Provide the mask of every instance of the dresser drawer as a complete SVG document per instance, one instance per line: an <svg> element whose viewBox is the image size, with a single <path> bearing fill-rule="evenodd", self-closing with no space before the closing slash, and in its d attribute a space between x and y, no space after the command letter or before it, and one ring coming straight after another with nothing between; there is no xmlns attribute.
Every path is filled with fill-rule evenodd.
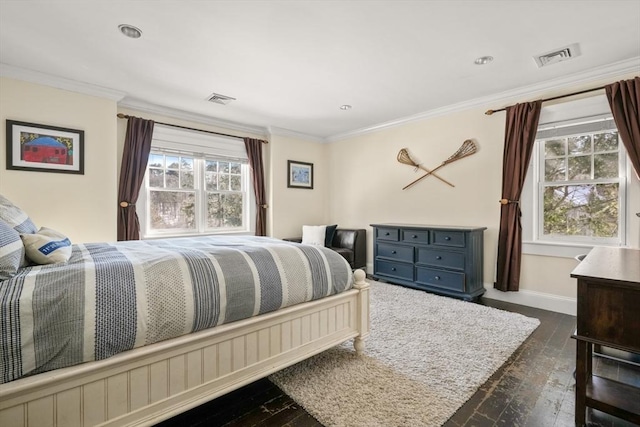
<svg viewBox="0 0 640 427"><path fill-rule="evenodd" d="M401 240L405 242L410 243L429 244L429 230L402 230L402 235Z"/></svg>
<svg viewBox="0 0 640 427"><path fill-rule="evenodd" d="M432 266L449 268L461 270L465 270L465 254L458 252L454 252L436 249L423 248L421 246L418 250L417 261L418 263Z"/></svg>
<svg viewBox="0 0 640 427"><path fill-rule="evenodd" d="M414 277L413 271L414 269L413 264L406 264L395 262L388 261L376 260L376 268L375 275L381 275L400 278L407 280L413 281Z"/></svg>
<svg viewBox="0 0 640 427"><path fill-rule="evenodd" d="M414 247L394 245L390 244L378 243L377 246L377 256L391 259L396 260L404 261L412 263L414 262Z"/></svg>
<svg viewBox="0 0 640 427"><path fill-rule="evenodd" d="M465 247L465 233L457 231L433 230L431 235L432 239L431 241L433 245L437 245L455 247Z"/></svg>
<svg viewBox="0 0 640 427"><path fill-rule="evenodd" d="M376 234L375 238L378 240L397 241L399 240L400 230L397 228L376 228Z"/></svg>
<svg viewBox="0 0 640 427"><path fill-rule="evenodd" d="M465 291L465 274L434 269L417 267L416 270L416 283L444 288L457 291Z"/></svg>

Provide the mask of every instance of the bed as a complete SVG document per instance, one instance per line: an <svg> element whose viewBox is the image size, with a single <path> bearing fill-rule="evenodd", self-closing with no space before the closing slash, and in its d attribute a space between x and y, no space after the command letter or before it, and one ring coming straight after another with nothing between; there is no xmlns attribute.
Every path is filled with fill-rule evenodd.
<svg viewBox="0 0 640 427"><path fill-rule="evenodd" d="M10 278L0 282L0 376L0 425L4 427L23 426L115 426L152 425L348 340L353 338L356 352L361 352L369 329L369 291L363 270L352 273L346 260L328 248L296 244L275 239L250 237L204 237L74 245L68 262L21 268Z"/></svg>

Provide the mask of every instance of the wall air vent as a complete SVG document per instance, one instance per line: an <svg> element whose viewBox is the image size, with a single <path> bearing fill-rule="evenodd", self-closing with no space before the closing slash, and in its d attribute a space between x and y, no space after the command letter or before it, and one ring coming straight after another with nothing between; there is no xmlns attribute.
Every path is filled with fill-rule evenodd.
<svg viewBox="0 0 640 427"><path fill-rule="evenodd" d="M230 103L232 101L236 100L235 98L215 93L214 93L206 99L210 102L211 102L219 104L226 105Z"/></svg>
<svg viewBox="0 0 640 427"><path fill-rule="evenodd" d="M539 68L557 63L571 59L575 57L580 56L580 51L578 43L536 56L534 56L534 59Z"/></svg>

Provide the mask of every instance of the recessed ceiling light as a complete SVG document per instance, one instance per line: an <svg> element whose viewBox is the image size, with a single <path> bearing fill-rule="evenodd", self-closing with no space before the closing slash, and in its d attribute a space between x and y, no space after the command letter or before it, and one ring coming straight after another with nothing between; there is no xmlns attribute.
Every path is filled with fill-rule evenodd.
<svg viewBox="0 0 640 427"><path fill-rule="evenodd" d="M340 108L342 110L348 110L352 108L352 106L347 104L343 104L345 105L341 105Z"/></svg>
<svg viewBox="0 0 640 427"><path fill-rule="evenodd" d="M483 56L476 59L475 59L474 63L477 65L484 65L489 63L495 59L491 56Z"/></svg>
<svg viewBox="0 0 640 427"><path fill-rule="evenodd" d="M142 33L143 32L139 29L131 25L125 24L120 24L118 27L123 34L128 37L133 38L137 38L141 37Z"/></svg>

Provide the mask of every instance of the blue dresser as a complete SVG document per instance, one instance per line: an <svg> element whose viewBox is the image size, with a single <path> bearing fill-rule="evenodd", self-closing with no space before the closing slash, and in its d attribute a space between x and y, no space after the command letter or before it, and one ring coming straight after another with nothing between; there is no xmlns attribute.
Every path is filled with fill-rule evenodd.
<svg viewBox="0 0 640 427"><path fill-rule="evenodd" d="M486 227L436 226L408 224L372 224L374 235L374 275L376 279L444 295L470 300L476 299L485 292L483 284L483 234Z"/></svg>

